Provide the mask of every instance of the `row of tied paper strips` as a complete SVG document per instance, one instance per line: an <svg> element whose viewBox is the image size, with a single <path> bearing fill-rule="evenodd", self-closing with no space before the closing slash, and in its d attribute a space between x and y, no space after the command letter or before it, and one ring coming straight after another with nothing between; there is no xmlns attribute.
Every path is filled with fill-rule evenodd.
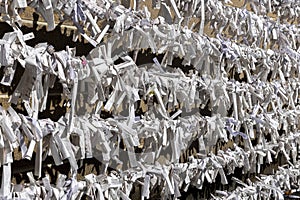
<svg viewBox="0 0 300 200"><path fill-rule="evenodd" d="M42 1L33 1L27 2L24 0L15 1L1 0L4 1L0 6L0 11L3 20L14 26L14 23L23 24L17 9L30 6L40 13L48 24L48 30L53 30L55 27L55 17L54 12L56 10L62 20L70 18L78 29L77 34L74 34L74 40L77 41L79 34L95 46L100 43L110 27L107 24L102 31L98 25L97 20L107 20L115 22L113 27L116 32L121 33L125 30L137 25L145 28L161 21L171 24L175 21L177 25L187 25L193 22L195 17L200 17L201 21L200 24L199 33L202 34L205 25L211 26L215 35L229 33L227 36L234 40L252 47L262 47L265 49L271 46L280 50L285 49L288 53L291 49L298 50L299 33L298 22L290 24L288 19L296 18L297 20L300 13L300 4L297 0L283 1L266 1L246 0L245 3L250 3L255 13L249 11L243 8L226 6L230 1L225 0L221 1L213 0L199 0L189 1L171 0L166 2L159 0L155 1L159 6L152 5L160 8L158 19L151 20L151 14L146 7L139 10L133 11L108 0L98 1L86 0L76 1L74 0L66 2L60 0L52 1L48 0ZM272 12L277 14L277 21L262 15L256 10L268 10L268 14ZM138 0L134 6L135 8L139 5ZM172 10L175 14L175 18L173 21ZM88 31L89 35L84 32ZM170 7L166 4L169 3Z"/></svg>
<svg viewBox="0 0 300 200"><path fill-rule="evenodd" d="M75 50L69 48L65 51L55 52L51 46L45 43L39 44L34 47L27 46L26 41L32 38L32 34L23 35L16 26L14 32L6 34L1 41L1 66L5 66L5 75L1 81L2 85L11 85L18 62L26 69L10 100L15 105L21 97L27 112L27 116L16 113L13 108L1 109L1 148L4 152L1 161L3 168L1 195L11 197L15 195L26 198L31 198L36 195L47 198L58 198L79 197L84 194L99 198L128 198L134 183L142 183L142 198L148 198L152 188L159 185L165 198L171 195L180 196L180 191L185 191L192 185L201 189L205 180L212 183L219 173L223 184L227 184L226 174L233 173L235 168L243 168L244 172L260 173L264 162L271 163L280 152L285 156L291 166L297 170L298 125L299 114L298 95L298 75L299 58L296 50L297 42L289 44L290 38L295 38L295 29L290 30L291 36L277 41L284 46L275 51L234 43L223 37L209 38L177 24L168 23L161 17L152 21L147 9L133 12L121 6L116 6L107 2L94 7L98 11L88 12L91 7L78 3L70 2L62 7L65 14L69 14L63 9L70 8L78 19L88 19L92 26L92 38L81 32L83 36L95 46L100 42L110 26L99 32L93 16L96 12L98 17L109 16L116 19L114 28L106 41L92 51L87 58L75 56ZM56 165L60 165L66 158L70 163L73 176L68 180L63 176L59 177L56 185L50 185L50 180L46 177L37 182L29 173L30 184L11 187L11 170L10 166L13 161L12 150L20 146L23 158L30 159L35 148L36 155L34 175L41 177L43 153L52 156ZM57 122L38 118L38 113L46 108L48 89L52 86L57 78L64 87L64 95L70 99L70 111ZM117 168L117 174L109 173L106 167L102 176L87 175L83 181L76 182L77 160L91 157L97 158L107 167ZM138 67L135 63L136 59L127 55L131 50L136 52L150 48L153 53L165 54L161 63L154 59L154 63ZM220 140L227 142L231 138L242 140L244 149L236 145L232 148L224 151L220 150L215 155L207 151ZM259 181L254 183L267 190L260 197L267 198L270 193L280 198L282 191L290 189L290 184L267 186ZM80 95L86 96L88 103L94 105L94 110L84 116L78 116L76 105ZM188 149L194 140L199 140L198 154L192 157L185 163L179 163L180 153ZM194 72L185 75L181 69L169 68L174 57L183 57L183 65L194 65ZM148 103L145 115L138 117L134 115L140 99ZM230 78L232 70L245 74L247 81L241 83ZM102 109L112 112L113 118L102 119L98 116ZM208 106L213 117L201 116L198 109ZM253 196L251 190L244 185L245 189L236 195ZM50 7L39 2L46 10L38 11L54 15ZM4 15L3 19L12 24L16 16ZM162 3L161 13L166 19L170 19L164 11L167 5ZM281 181L280 176L269 178L267 183ZM260 16L244 11L247 15L247 19ZM218 1L208 1L207 5L219 5ZM142 153L135 153L135 148L142 148ZM257 138L257 144L253 146L250 141ZM121 140L127 149L120 149ZM74 24L82 28L73 16ZM114 65L120 57L123 62ZM92 2L81 1L87 5L92 5ZM157 104L149 100L155 97ZM290 26L280 25L284 29ZM126 117L119 116L127 112ZM297 178L297 174L289 177ZM233 113L228 112L232 107ZM262 23L266 26L270 23Z"/></svg>

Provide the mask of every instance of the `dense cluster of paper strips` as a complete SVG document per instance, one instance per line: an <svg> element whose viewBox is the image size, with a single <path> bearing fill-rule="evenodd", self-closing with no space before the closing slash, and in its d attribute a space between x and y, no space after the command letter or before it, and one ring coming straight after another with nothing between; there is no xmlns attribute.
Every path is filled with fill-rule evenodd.
<svg viewBox="0 0 300 200"><path fill-rule="evenodd" d="M9 101L14 105L23 102L27 115L17 113L11 106L7 109L0 107L0 142L2 173L1 196L9 198L16 197L30 199L39 196L46 199L79 199L83 194L98 199L128 199L135 183L142 184L141 199L149 198L151 190L158 184L161 188L162 198L178 197L192 185L201 191L205 180L212 184L219 174L222 184L228 184L227 175L233 174L236 168L242 168L243 173L261 174L261 165L271 163L282 153L290 166L278 170L275 175L258 177L256 182L243 183L235 179L241 186L230 192L218 191L212 197L218 199L251 197L255 199L283 198L283 191L291 189L291 180L297 183L299 176L298 149L300 144L299 123L300 116L299 103L299 27L286 21L296 18L300 10L298 1L265 1L263 5L251 0L245 2L251 4L253 12L227 5L229 1L204 0L186 1L158 1L152 5L160 9L158 18L152 19L150 11L136 0L132 11L115 1L94 1L90 0L72 1L12 1L2 0L0 11L2 19L14 28L13 32L6 33L0 41L0 65L5 67L1 85L11 86L18 62L24 69L24 73ZM41 43L33 47L25 43L35 35L22 33L16 24L22 22L18 11L28 6L33 7L47 22L49 31L55 28L55 11L62 19L70 18L78 29L73 40L83 37L95 47L87 56L76 57L76 50L68 47L62 51L56 51L51 44ZM45 110L49 91L57 79L63 87L63 94L68 100L68 112L57 121L39 118L38 113ZM23 159L31 159L34 151L36 152L34 173L28 173L30 183L22 185L12 185L11 180L11 164L14 160L12 150L19 147ZM55 165L60 165L67 159L71 167L71 178L61 174L55 184L50 184L50 177L41 177L43 158L52 155ZM77 160L95 157L104 165L103 174L87 174L84 180L77 180ZM164 55L162 61L154 58L152 63L137 65L137 53L148 49L154 54ZM180 161L182 153L188 150L194 141L199 142L196 154L188 156L184 163ZM243 146L235 142L231 148L212 150L221 141L227 142L231 140L243 142ZM200 17L199 31L194 31L195 25L187 26L192 17ZM106 25L101 29L96 21L101 19L114 21L114 26ZM204 25L210 25L216 37L209 37L203 33ZM182 68L171 67L174 57L182 58ZM78 111L82 102L90 104L93 110ZM266 16L266 12L275 12L280 20L276 21ZM106 119L100 118L100 112L109 111L112 117ZM136 116L135 111L143 104L143 115ZM210 115L200 115L200 108L210 110ZM192 70L185 73L182 69L186 66L192 66ZM235 78L235 74L243 76L243 80ZM111 172L108 167L116 170Z"/></svg>

